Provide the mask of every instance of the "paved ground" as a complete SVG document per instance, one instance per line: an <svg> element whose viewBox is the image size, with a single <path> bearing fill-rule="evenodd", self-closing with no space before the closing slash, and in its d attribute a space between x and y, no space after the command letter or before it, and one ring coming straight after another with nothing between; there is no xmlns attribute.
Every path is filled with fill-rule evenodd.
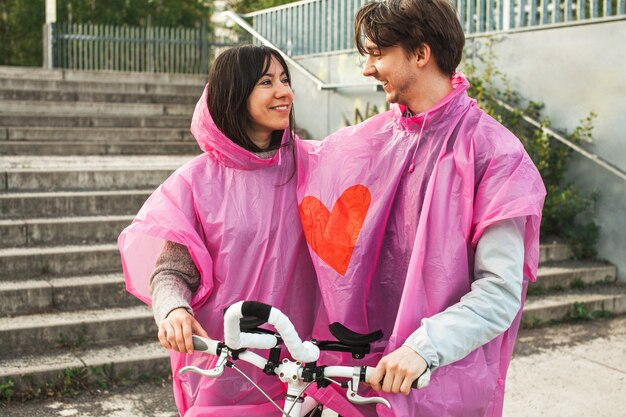
<svg viewBox="0 0 626 417"><path fill-rule="evenodd" d="M508 378L504 417L525 417L556 416L579 417L626 417L626 316L549 328L521 331ZM4 417L66 417L70 416L91 417L176 417L169 382L164 381L160 384L141 384L112 391L86 394L76 398L54 399L0 407L0 415Z"/></svg>

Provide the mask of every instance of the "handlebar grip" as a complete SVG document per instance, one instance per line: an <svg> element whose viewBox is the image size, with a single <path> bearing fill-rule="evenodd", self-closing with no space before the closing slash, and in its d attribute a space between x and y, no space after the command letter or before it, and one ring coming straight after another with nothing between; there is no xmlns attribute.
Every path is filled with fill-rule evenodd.
<svg viewBox="0 0 626 417"><path fill-rule="evenodd" d="M217 355L218 346L219 342L206 338L195 335L192 335L192 339L193 345L195 351L208 353L212 355Z"/></svg>
<svg viewBox="0 0 626 417"><path fill-rule="evenodd" d="M369 379L371 372L376 368L371 367L367 367L367 369L364 377L361 379L365 382L369 381ZM418 389L418 386L419 378L416 378L411 385L412 390L413 389ZM382 386L384 382L384 375L383 378L380 382L381 387Z"/></svg>
<svg viewBox="0 0 626 417"><path fill-rule="evenodd" d="M194 350L200 351L204 351L208 350L208 344L201 338L193 334L192 338Z"/></svg>

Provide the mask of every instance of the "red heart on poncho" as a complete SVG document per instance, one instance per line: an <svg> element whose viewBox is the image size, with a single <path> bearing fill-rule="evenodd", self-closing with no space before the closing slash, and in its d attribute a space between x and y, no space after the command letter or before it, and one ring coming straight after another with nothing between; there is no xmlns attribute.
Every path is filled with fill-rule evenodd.
<svg viewBox="0 0 626 417"><path fill-rule="evenodd" d="M335 203L330 212L320 200L312 196L305 196L299 206L300 214L306 239L313 250L320 258L341 275L345 275L355 246L370 205L371 197L368 188L362 185L355 185L346 189Z"/></svg>

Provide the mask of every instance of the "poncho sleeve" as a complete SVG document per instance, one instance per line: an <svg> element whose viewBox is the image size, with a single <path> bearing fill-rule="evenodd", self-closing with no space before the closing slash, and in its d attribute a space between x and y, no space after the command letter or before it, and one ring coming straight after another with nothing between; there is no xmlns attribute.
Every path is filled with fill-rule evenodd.
<svg viewBox="0 0 626 417"><path fill-rule="evenodd" d="M147 304L151 306L150 287L150 278L166 241L174 242L186 246L201 276L200 285L195 293L191 303L192 308L202 303L213 289L212 260L205 245L202 229L197 217L196 202L193 190L186 177L187 170L183 167L170 176L147 200L131 224L121 234L118 241L127 290Z"/></svg>
<svg viewBox="0 0 626 417"><path fill-rule="evenodd" d="M525 257L524 262L524 275L532 281L536 280L537 267L539 258L539 231L541 219L541 213L546 192L540 174L518 139L490 117L485 116L488 120L477 129L475 138L476 184L473 209L471 244L474 249L487 227L502 220L521 217L527 219L524 236Z"/></svg>

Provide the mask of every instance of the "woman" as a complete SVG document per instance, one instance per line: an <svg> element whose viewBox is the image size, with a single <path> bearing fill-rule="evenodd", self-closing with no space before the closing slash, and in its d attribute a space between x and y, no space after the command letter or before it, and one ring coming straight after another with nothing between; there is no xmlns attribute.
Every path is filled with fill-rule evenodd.
<svg viewBox="0 0 626 417"><path fill-rule="evenodd" d="M192 332L219 340L223 339L223 309L240 300L257 300L278 307L290 317L303 338L311 337L319 300L314 271L303 235L296 200L292 95L287 65L278 53L270 48L247 45L227 50L216 59L210 73L208 85L196 107L191 130L204 153L174 172L148 199L131 225L122 232L119 243L128 290L153 308L159 328L159 340L164 347L170 349L175 399L182 416L264 416L277 413L274 407L249 383L235 372L227 372L217 380L190 373L178 376L178 369L188 365L211 369L216 358L194 353L191 338ZM276 380L251 367L243 369L274 398L282 397L282 387Z"/></svg>

